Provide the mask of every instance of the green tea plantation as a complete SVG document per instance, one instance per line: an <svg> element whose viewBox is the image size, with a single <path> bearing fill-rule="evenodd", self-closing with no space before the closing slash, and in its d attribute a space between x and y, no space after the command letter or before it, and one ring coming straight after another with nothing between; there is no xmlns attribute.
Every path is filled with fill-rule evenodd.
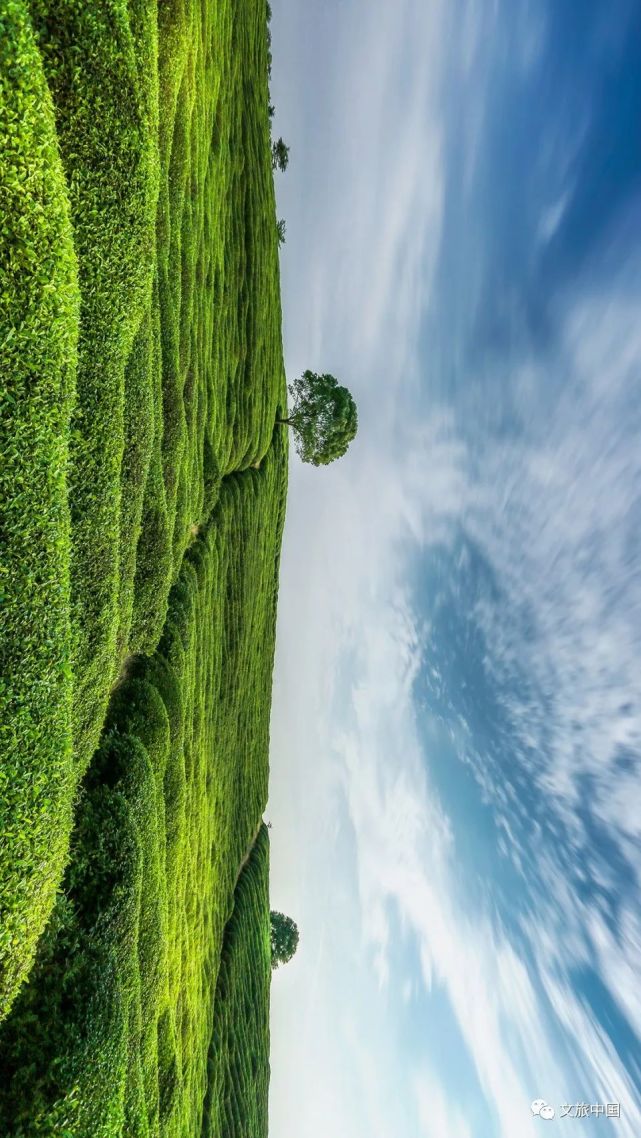
<svg viewBox="0 0 641 1138"><path fill-rule="evenodd" d="M287 483L286 390L282 355L278 244L270 140L268 7L259 0L0 0L0 858L0 1133L8 1138L254 1137L267 1131L270 961L267 830L260 824L267 797L269 726L279 560Z"/></svg>

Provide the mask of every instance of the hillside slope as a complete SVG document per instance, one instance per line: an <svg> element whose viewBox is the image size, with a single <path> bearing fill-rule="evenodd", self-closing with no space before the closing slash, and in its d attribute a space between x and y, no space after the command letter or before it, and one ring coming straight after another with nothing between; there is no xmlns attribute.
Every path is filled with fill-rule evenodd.
<svg viewBox="0 0 641 1138"><path fill-rule="evenodd" d="M226 478L244 470L247 487L272 441L275 419L285 401L276 226L268 111L268 31L263 0L0 0L0 207L6 223L1 241L0 354L7 387L1 410L3 575L0 705L0 1020L7 1014L30 968L65 869L80 786L102 736L111 691L131 669L131 660L151 656L167 632L168 598L197 534L209 527ZM223 643L208 668L233 669ZM267 750L253 756L265 784ZM239 674L233 699L245 700Z"/></svg>
<svg viewBox="0 0 641 1138"><path fill-rule="evenodd" d="M218 1103L219 1087L237 1086L236 1000L243 1048L264 1056L268 1043L269 914L265 917L266 877L262 875L263 902L246 916L245 938L261 945L254 977L245 972L241 986L259 986L260 1003L238 990L230 1006L220 992L229 988L230 919L238 869L253 840L267 797L267 753L278 563L286 486L286 442L278 436L261 468L225 478L212 519L189 551L170 597L167 623L156 653L137 660L114 696L101 746L85 780L62 894L39 947L35 968L0 1031L0 1133L15 1138L31 1135L119 1138L197 1135ZM266 1112L265 1072L254 1110ZM220 1039L212 1085L211 1050L213 1038ZM266 858L266 830L257 844ZM227 1133L208 1123L205 1133ZM245 1023L248 997L252 1019Z"/></svg>
<svg viewBox="0 0 641 1138"><path fill-rule="evenodd" d="M214 1027L209 1053L208 1087L200 1138L266 1138L268 1126L269 1050L269 1006L271 970L269 883L269 840L267 827L262 825L236 888L233 912L225 931L214 1009Z"/></svg>

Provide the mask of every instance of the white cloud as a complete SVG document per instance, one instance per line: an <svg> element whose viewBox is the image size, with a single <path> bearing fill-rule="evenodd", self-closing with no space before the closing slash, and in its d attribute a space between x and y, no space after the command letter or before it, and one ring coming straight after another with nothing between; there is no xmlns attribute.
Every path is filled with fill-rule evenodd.
<svg viewBox="0 0 641 1138"><path fill-rule="evenodd" d="M414 1090L417 1099L419 1119L423 1138L472 1138L472 1131L456 1107L446 1099L438 1082L426 1071L415 1077Z"/></svg>
<svg viewBox="0 0 641 1138"><path fill-rule="evenodd" d="M310 146L309 102L300 98L292 123L292 157L286 178L278 182L279 210L287 217L288 235L282 266L288 364L295 373L308 365L332 367L338 361L356 392L385 376L393 391L405 378L402 368L413 341L409 325L417 322L427 286L426 265L434 262L438 246L443 195L440 120L432 107L441 67L443 8L440 0L423 6L412 0L391 6L380 0L372 5L359 0L349 5L329 5L322 17L304 14L318 41L300 57L300 91L323 88L323 123L313 122L314 146ZM291 13L278 24L278 3L274 4L275 51L278 45L278 29L290 23ZM275 100L278 106L278 67L274 67ZM301 106L308 106L308 117L303 117Z"/></svg>
<svg viewBox="0 0 641 1138"><path fill-rule="evenodd" d="M558 230L569 205L572 195L571 189L566 189L563 193L556 198L544 211L541 217L539 225L539 234L542 241L546 243L550 241Z"/></svg>
<svg viewBox="0 0 641 1138"><path fill-rule="evenodd" d="M343 741L347 800L357 842L359 885L364 934L375 946L380 971L390 937L389 924L380 916L395 907L418 942L427 989L435 982L444 987L481 1082L502 1123L502 1134L535 1132L526 1110L533 1092L514 1063L509 1030L542 1052L540 1058L554 1075L550 1044L526 970L507 941L495 935L488 922L469 919L458 903L455 872L456 852L450 827L425 774L421 750L414 731L412 701L402 678L407 668L403 639L399 645L391 634L384 655L370 654L365 643L362 662L364 673L356 702L354 730ZM390 617L383 608L364 615L369 627L384 628ZM381 700L382 680L377 673L383 666L388 697Z"/></svg>
<svg viewBox="0 0 641 1138"><path fill-rule="evenodd" d="M534 401L526 437L517 445L492 443L480 481L471 479L472 461L449 416L435 416L431 440L420 430L406 432L401 460L362 454L358 463L333 470L332 510L296 532L311 559L310 597L324 597L310 636L320 674L335 673L342 654L349 647L350 707L338 730L330 724L335 690L313 723L323 725L318 761L333 757L324 767L325 805L346 802L354 835L361 936L370 950L375 983L389 989L391 949L401 924L416 940L426 990L436 983L446 992L481 1085L505 1135L534 1133L528 1101L542 1092L549 1102L575 1101L578 1078L596 1100L625 1103L616 1134L630 1138L638 1132L639 1099L620 1058L574 988L572 969L596 959L601 977L621 1009L639 1029L638 978L639 931L628 906L616 938L591 903L581 902L554 845L539 844L535 871L510 818L522 804L462 724L460 736L513 857L520 857L532 896L518 930L530 955L526 959L508 931L482 911L471 915L459 887L456 835L429 781L416 728L412 686L425 646L403 586L406 570L403 549L445 540L459 523L472 535L500 579L503 607L477 605L476 613L498 671L521 665L535 681L534 699L506 707L524 750L514 756L565 826L587 874L607 888L616 887L616 877L591 844L580 807L580 782L587 772L594 781L593 811L637 871L637 805L628 807L617 792L616 761L622 743L638 752L638 646L641 584L629 567L625 529L636 522L636 440L629 421L614 400L627 394L619 369L635 358L627 339L637 335L624 310L592 310L569 325L566 360L573 380L551 414ZM612 340L617 340L619 365L596 377ZM629 803L638 803L639 782L631 770L622 782ZM534 634L524 641L516 614L526 605ZM364 1029L381 1063L388 1052L378 1037ZM441 1087L442 1100L459 1127L467 1125ZM528 768L527 745L537 743L537 769ZM582 747L578 752L574 740L576 721L581 723ZM353 914L344 936L357 937Z"/></svg>
<svg viewBox="0 0 641 1138"><path fill-rule="evenodd" d="M282 574L272 752L273 872L278 907L299 908L303 935L298 959L274 986L272 1127L282 1136L366 1135L414 1133L394 1120L393 1093L377 1086L385 1071L407 1090L388 1003L397 982L402 1003L419 983L445 993L490 1109L504 1138L535 1133L528 1103L540 1093L552 1102L574 1101L577 1078L597 1099L624 1103L617 1138L639 1133L639 1100L621 1061L576 988L572 970L594 964L619 1008L639 1027L637 891L626 899L615 936L598 901L583 902L577 884L599 884L604 897L616 887L616 875L589 835L582 796L589 777L592 813L634 873L641 874L638 840L641 797L637 772L617 770L622 747L638 755L641 743L641 581L637 566L640 477L634 392L641 359L637 298L596 297L574 307L554 360L526 361L504 382L523 433L511 442L495 427L505 407L495 405L498 377L474 376L469 404L462 384L455 407L431 406L429 422L401 423L397 403L414 378L418 323L438 248L443 188L441 129L432 94L438 78L438 5L382 4L333 8L334 52L325 113L336 127L333 147L314 148L299 138L309 168L296 182L296 136L283 193L288 224L284 277L289 371L308 366L335 369L355 390L363 412L361 432L345 460L325 472L294 467ZM503 927L489 887L472 911L463 890L456 828L430 783L415 720L412 681L424 659L428 631L416 620L407 595L407 552L447 543L458 526L476 545L501 588L501 604L482 593L469 613L488 645L486 665L515 738L514 766L543 797L564 838L556 844L533 822L527 847L518 828L527 810L517 782L494 764L463 715L450 705L452 739L492 811L502 849L523 881L523 909L517 929ZM471 1123L433 1072L421 1071L412 1087L416 1116L428 1138L468 1138ZM422 975L395 977L393 950L401 929L414 940ZM528 688L517 699L508 679L523 674ZM563 224L559 202L547 228Z"/></svg>
<svg viewBox="0 0 641 1138"><path fill-rule="evenodd" d="M434 263L439 240L442 191L439 123L429 103L440 69L440 3L336 3L299 17L274 1L274 101L285 117L276 124L293 148L288 173L279 183L279 213L287 218L288 238L282 261L288 375L309 367L333 371L355 391L361 417L360 435L341 464L320 472L293 467L283 561L272 735L271 799L273 904L298 911L302 932L296 970L276 978L273 995L271 1126L282 1136L393 1134L400 1118L395 1086L382 1096L375 1088L397 1061L384 1040L378 1003L371 1000L360 938L360 915L344 814L344 770L328 718L363 598L375 595L397 542L421 536L422 514L417 492L405 493L409 482L418 490L432 439L445 452L449 445L442 431L427 432L399 472L392 447L398 396L407 383L426 287L425 264ZM322 102L325 127L312 131L300 99L278 90L280 33L289 71L300 68L296 91L312 89ZM337 1027L346 1001L360 1009L359 1027L372 1053L368 1060ZM386 917L383 909L367 918L384 942ZM372 624L369 648L380 656L385 647ZM445 473L439 479L444 498L457 493ZM385 986L388 966L381 950L378 980ZM398 598L396 620L403 622L403 600ZM401 648L408 660L413 646L407 641ZM377 1102L378 1130L374 1130L373 1101ZM378 391L376 408L367 395Z"/></svg>
<svg viewBox="0 0 641 1138"><path fill-rule="evenodd" d="M622 845L634 829L630 808L617 809L621 787L627 783L628 803L636 801L641 813L641 786L635 773L621 774L615 769L624 749L637 754L641 746L641 684L637 668L641 628L641 580L635 564L636 532L641 519L641 469L639 465L634 390L641 353L635 306L608 303L600 296L573 313L559 366L565 372L562 390L552 391L543 369L519 396L518 410L526 427L522 436L509 444L488 439L481 460L483 476L465 510L464 524L498 574L505 597L502 608L490 604L477 614L492 647L495 665L510 670L520 667L534 685L535 702L515 703L511 710L524 742L537 745L537 779L568 827L582 832L581 790L587 775L593 780L591 804ZM521 614L526 613L533 632L524 640ZM543 732L552 738L545 746Z"/></svg>

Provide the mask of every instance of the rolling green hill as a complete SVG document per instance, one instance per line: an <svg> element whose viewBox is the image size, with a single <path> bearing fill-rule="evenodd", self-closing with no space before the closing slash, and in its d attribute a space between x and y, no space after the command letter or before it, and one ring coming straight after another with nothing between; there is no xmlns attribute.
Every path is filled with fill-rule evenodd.
<svg viewBox="0 0 641 1138"><path fill-rule="evenodd" d="M279 556L287 476L287 441L273 425L285 406L277 241L269 124L267 8L259 0L0 0L0 361L4 378L0 409L2 575L0 579L0 1065L0 1133L16 1136L211 1135L230 1132L214 1092L240 1061L233 1026L248 1011L245 991L260 987L250 1046L261 1057L262 1103L245 1137L265 1127L268 984L264 956L267 835L259 834L262 890L243 901L251 873L236 874L256 836L267 794L269 717Z"/></svg>
<svg viewBox="0 0 641 1138"><path fill-rule="evenodd" d="M231 1023L215 1024L216 988L225 928L231 914L238 870L252 845L266 799L268 730L278 554L284 507L285 456L281 440L260 467L226 479L211 521L190 549L170 597L167 624L156 653L137 659L113 699L102 742L84 783L64 886L40 947L32 975L0 1032L0 1047L5 1075L0 1092L0 1134L33 1135L186 1135L199 1133L207 1089L207 1064L214 1032L234 1036ZM253 1022L259 1038L242 1043L252 1052L262 1050L268 1027L264 999ZM269 939L269 912L259 914L258 938ZM249 927L244 934L251 940L258 932ZM232 996L244 1005L244 991Z"/></svg>
<svg viewBox="0 0 641 1138"><path fill-rule="evenodd" d="M269 846L267 829L263 825L240 877L236 891L234 910L226 928L214 1008L214 1031L209 1055L208 1088L200 1138L247 1138L263 1138L267 1135L269 1072L269 1035L263 1027L269 1020L269 1004L271 964L269 890Z"/></svg>

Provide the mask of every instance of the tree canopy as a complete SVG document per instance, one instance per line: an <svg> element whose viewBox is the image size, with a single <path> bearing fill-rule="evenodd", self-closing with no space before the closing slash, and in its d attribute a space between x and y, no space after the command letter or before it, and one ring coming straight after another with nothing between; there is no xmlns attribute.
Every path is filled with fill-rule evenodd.
<svg viewBox="0 0 641 1138"><path fill-rule="evenodd" d="M289 161L289 148L280 136L278 140L272 143L272 168L276 170L277 166L283 173L286 169Z"/></svg>
<svg viewBox="0 0 641 1138"><path fill-rule="evenodd" d="M288 962L296 952L299 940L299 931L295 922L289 917L277 911L271 911L271 945L272 969L276 969L280 965Z"/></svg>
<svg viewBox="0 0 641 1138"><path fill-rule="evenodd" d="M292 427L295 433L295 444L297 452L303 461L316 465L328 464L344 454L357 432L357 409L353 398L347 388L339 385L337 379L329 374L318 374L308 370L288 386L293 402L293 408L288 418L280 421Z"/></svg>

